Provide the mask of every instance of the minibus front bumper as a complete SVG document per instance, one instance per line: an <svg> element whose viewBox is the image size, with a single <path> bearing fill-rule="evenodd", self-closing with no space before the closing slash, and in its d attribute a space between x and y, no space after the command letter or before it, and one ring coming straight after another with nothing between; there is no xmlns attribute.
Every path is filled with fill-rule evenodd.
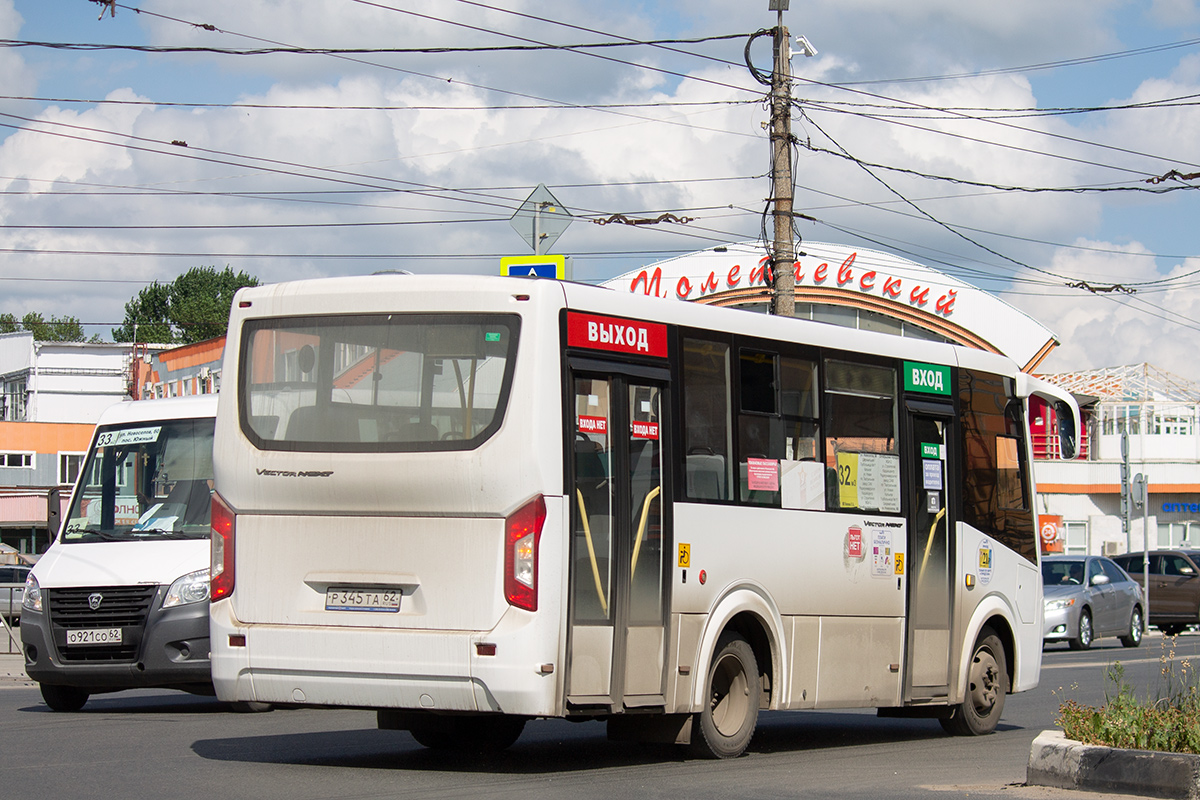
<svg viewBox="0 0 1200 800"><path fill-rule="evenodd" d="M20 628L26 671L30 678L40 683L78 687L95 691L106 691L134 688L176 688L199 693L211 693L211 676L209 655L208 602L200 602L164 609L156 607L148 615L144 626L123 630L125 636L137 636L140 642L135 652L120 661L94 658L85 646L66 648L65 631L51 626L45 613L24 610Z"/></svg>

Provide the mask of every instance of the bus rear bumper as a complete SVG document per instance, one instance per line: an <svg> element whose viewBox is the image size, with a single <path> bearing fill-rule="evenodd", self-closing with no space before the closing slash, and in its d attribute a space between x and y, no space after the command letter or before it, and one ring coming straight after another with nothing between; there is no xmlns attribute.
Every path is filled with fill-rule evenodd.
<svg viewBox="0 0 1200 800"><path fill-rule="evenodd" d="M355 628L240 624L233 616L231 602L223 601L212 604L212 675L217 694L221 700L278 704L327 705L382 709L408 709L434 712L501 713L528 716L554 716L558 674L543 670L538 659L521 658L519 662L504 654L531 653L527 638L533 625L519 625L506 636L503 623L491 632L360 629ZM476 648L481 642L495 648ZM543 661L553 664L553 655Z"/></svg>

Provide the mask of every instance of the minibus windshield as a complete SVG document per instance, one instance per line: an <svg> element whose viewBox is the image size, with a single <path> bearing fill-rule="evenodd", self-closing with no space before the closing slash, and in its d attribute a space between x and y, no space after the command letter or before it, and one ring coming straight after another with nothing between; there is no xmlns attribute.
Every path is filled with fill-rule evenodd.
<svg viewBox="0 0 1200 800"><path fill-rule="evenodd" d="M208 538L213 474L212 455L214 422L212 418L144 422L100 428L80 474L80 486L70 508L62 539L66 542L124 541L170 538Z"/></svg>

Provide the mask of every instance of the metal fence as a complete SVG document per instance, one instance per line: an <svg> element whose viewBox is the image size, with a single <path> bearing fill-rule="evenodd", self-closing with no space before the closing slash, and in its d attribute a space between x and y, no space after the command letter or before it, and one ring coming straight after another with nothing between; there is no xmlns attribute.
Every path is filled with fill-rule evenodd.
<svg viewBox="0 0 1200 800"><path fill-rule="evenodd" d="M4 642L0 647L0 652L12 654L21 652L20 632L16 625L21 612L21 604L23 599L24 583L5 583L0 585L0 627L3 631Z"/></svg>

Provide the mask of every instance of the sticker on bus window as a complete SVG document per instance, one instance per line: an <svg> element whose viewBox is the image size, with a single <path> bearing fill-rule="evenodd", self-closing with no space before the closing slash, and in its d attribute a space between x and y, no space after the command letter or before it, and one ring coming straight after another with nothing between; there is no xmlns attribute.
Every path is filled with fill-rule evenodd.
<svg viewBox="0 0 1200 800"><path fill-rule="evenodd" d="M601 435L607 435L607 418L602 416L579 415L577 424L579 432Z"/></svg>
<svg viewBox="0 0 1200 800"><path fill-rule="evenodd" d="M96 448L111 446L152 443L158 440L161 430L161 426L137 428L101 432L97 437Z"/></svg>
<svg viewBox="0 0 1200 800"><path fill-rule="evenodd" d="M499 342L501 339L501 332L486 332L484 337L486 342L492 343L493 342Z"/></svg>
<svg viewBox="0 0 1200 800"><path fill-rule="evenodd" d="M657 422L639 421L636 420L631 423L631 437L635 439L658 440L659 436L659 426Z"/></svg>
<svg viewBox="0 0 1200 800"><path fill-rule="evenodd" d="M940 460L922 459L923 477L923 488L928 491L940 491L943 487L943 478L942 467L943 463Z"/></svg>
<svg viewBox="0 0 1200 800"><path fill-rule="evenodd" d="M773 459L747 458L747 479L748 489L752 491L765 491L774 492L779 490L779 462Z"/></svg>

